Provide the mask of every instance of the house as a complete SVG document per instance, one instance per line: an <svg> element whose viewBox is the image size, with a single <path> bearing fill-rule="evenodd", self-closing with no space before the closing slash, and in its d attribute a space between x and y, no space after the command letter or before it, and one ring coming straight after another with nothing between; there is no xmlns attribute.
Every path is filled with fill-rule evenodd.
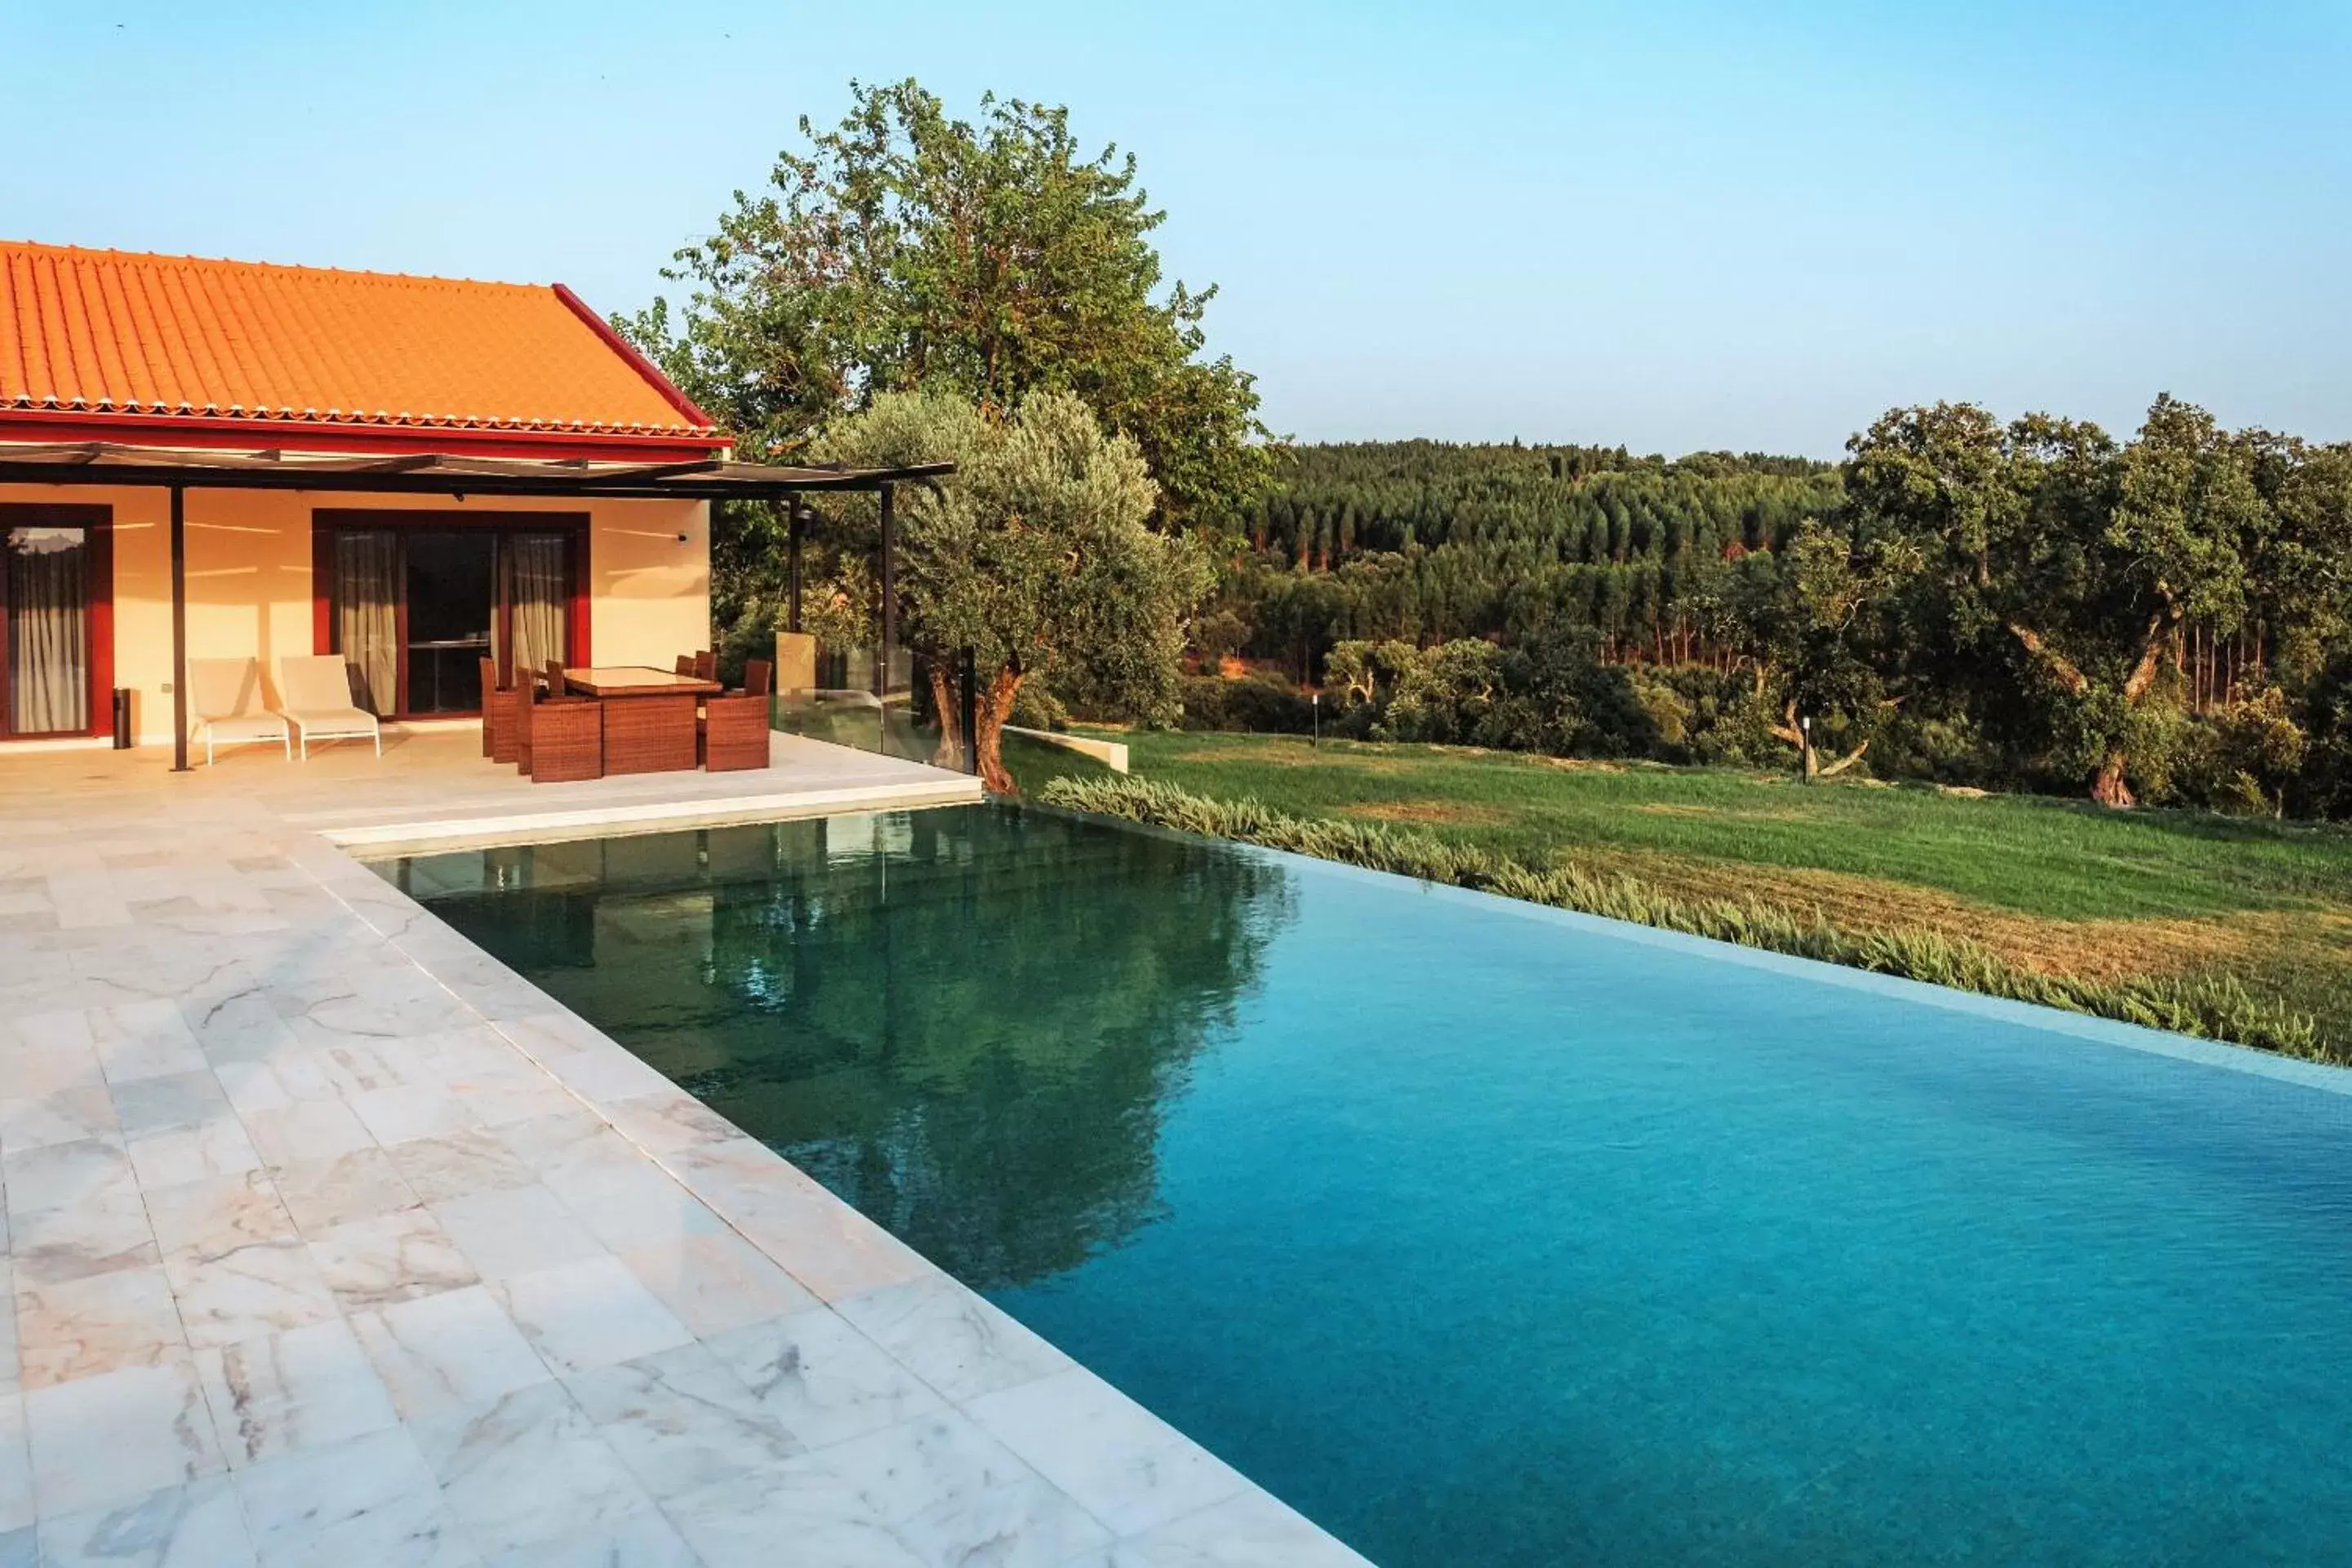
<svg viewBox="0 0 2352 1568"><path fill-rule="evenodd" d="M709 517L714 500L799 502L805 491L877 489L916 474L781 467L734 461L730 436L569 289L0 242L0 746L83 742L112 734L115 695L125 692L136 742L172 745L185 766L188 659L253 656L270 681L282 655L341 653L359 704L389 719L415 722L478 715L482 657L506 674L548 663L658 665L709 643Z"/></svg>

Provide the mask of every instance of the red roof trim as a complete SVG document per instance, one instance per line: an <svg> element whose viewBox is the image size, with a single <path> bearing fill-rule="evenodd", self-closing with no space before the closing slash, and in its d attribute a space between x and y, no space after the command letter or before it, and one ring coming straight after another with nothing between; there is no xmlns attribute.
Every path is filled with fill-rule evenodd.
<svg viewBox="0 0 2352 1568"><path fill-rule="evenodd" d="M486 456L685 461L707 458L729 447L732 439L721 432L633 433L373 424L229 417L17 408L0 403L0 441L44 442L110 441L136 445L242 450L272 445L300 451L404 455L435 452Z"/></svg>
<svg viewBox="0 0 2352 1568"><path fill-rule="evenodd" d="M558 298L597 334L606 346L625 361L690 423L709 430L717 423L634 345L614 329L608 321L562 282L551 286Z"/></svg>

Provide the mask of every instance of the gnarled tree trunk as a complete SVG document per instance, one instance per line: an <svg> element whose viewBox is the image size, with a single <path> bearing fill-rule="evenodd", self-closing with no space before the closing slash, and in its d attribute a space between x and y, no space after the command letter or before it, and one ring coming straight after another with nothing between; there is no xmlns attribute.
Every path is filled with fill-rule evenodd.
<svg viewBox="0 0 2352 1568"><path fill-rule="evenodd" d="M1018 787L1002 760L1002 733L1013 711L1016 695L1025 675L1020 671L1005 667L994 673L977 706L977 754L980 777L985 789L994 794L1018 794Z"/></svg>

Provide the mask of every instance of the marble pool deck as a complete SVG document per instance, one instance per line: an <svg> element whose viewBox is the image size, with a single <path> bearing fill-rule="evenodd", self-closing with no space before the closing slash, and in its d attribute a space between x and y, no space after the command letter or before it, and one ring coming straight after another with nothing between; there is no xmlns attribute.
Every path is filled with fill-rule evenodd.
<svg viewBox="0 0 2352 1568"><path fill-rule="evenodd" d="M404 737L381 761L349 747L293 765L257 750L176 777L150 754L67 751L0 755L0 1563L436 1565L987 1565L1003 1568L1318 1568L1363 1560L931 1265L423 910L321 834L374 846L666 826L966 798L970 781L801 741L778 746L779 773L529 788L481 761L464 735Z"/></svg>

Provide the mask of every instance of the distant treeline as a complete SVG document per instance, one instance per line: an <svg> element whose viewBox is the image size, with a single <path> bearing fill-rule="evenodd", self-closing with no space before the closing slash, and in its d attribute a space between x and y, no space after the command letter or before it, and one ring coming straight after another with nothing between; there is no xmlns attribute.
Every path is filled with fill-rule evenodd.
<svg viewBox="0 0 2352 1568"><path fill-rule="evenodd" d="M2008 424L1967 403L1889 411L1835 464L1759 454L1637 456L1620 447L1406 442L1295 446L1230 530L1233 570L1194 623L1186 721L1203 727L1304 728L1313 691L1339 728L1371 737L1873 774L2290 814L2352 816L2352 446L2220 427L2200 409L2166 397L2127 443L2084 423L2032 415Z"/></svg>
<svg viewBox="0 0 2352 1568"><path fill-rule="evenodd" d="M1836 465L1791 457L1706 452L1674 460L1630 455L1623 447L1475 445L1412 442L1297 446L1286 455L1280 486L1244 515L1249 557L1223 607L1239 619L1213 626L1231 643L1241 621L1249 632L1234 651L1279 663L1298 681L1311 680L1331 646L1342 641L1399 638L1418 643L1520 634L1564 617L1596 632L1602 658L1717 664L1725 654L1706 639L1700 601L1722 561L1776 548L1801 522L1837 507L1843 491Z"/></svg>

